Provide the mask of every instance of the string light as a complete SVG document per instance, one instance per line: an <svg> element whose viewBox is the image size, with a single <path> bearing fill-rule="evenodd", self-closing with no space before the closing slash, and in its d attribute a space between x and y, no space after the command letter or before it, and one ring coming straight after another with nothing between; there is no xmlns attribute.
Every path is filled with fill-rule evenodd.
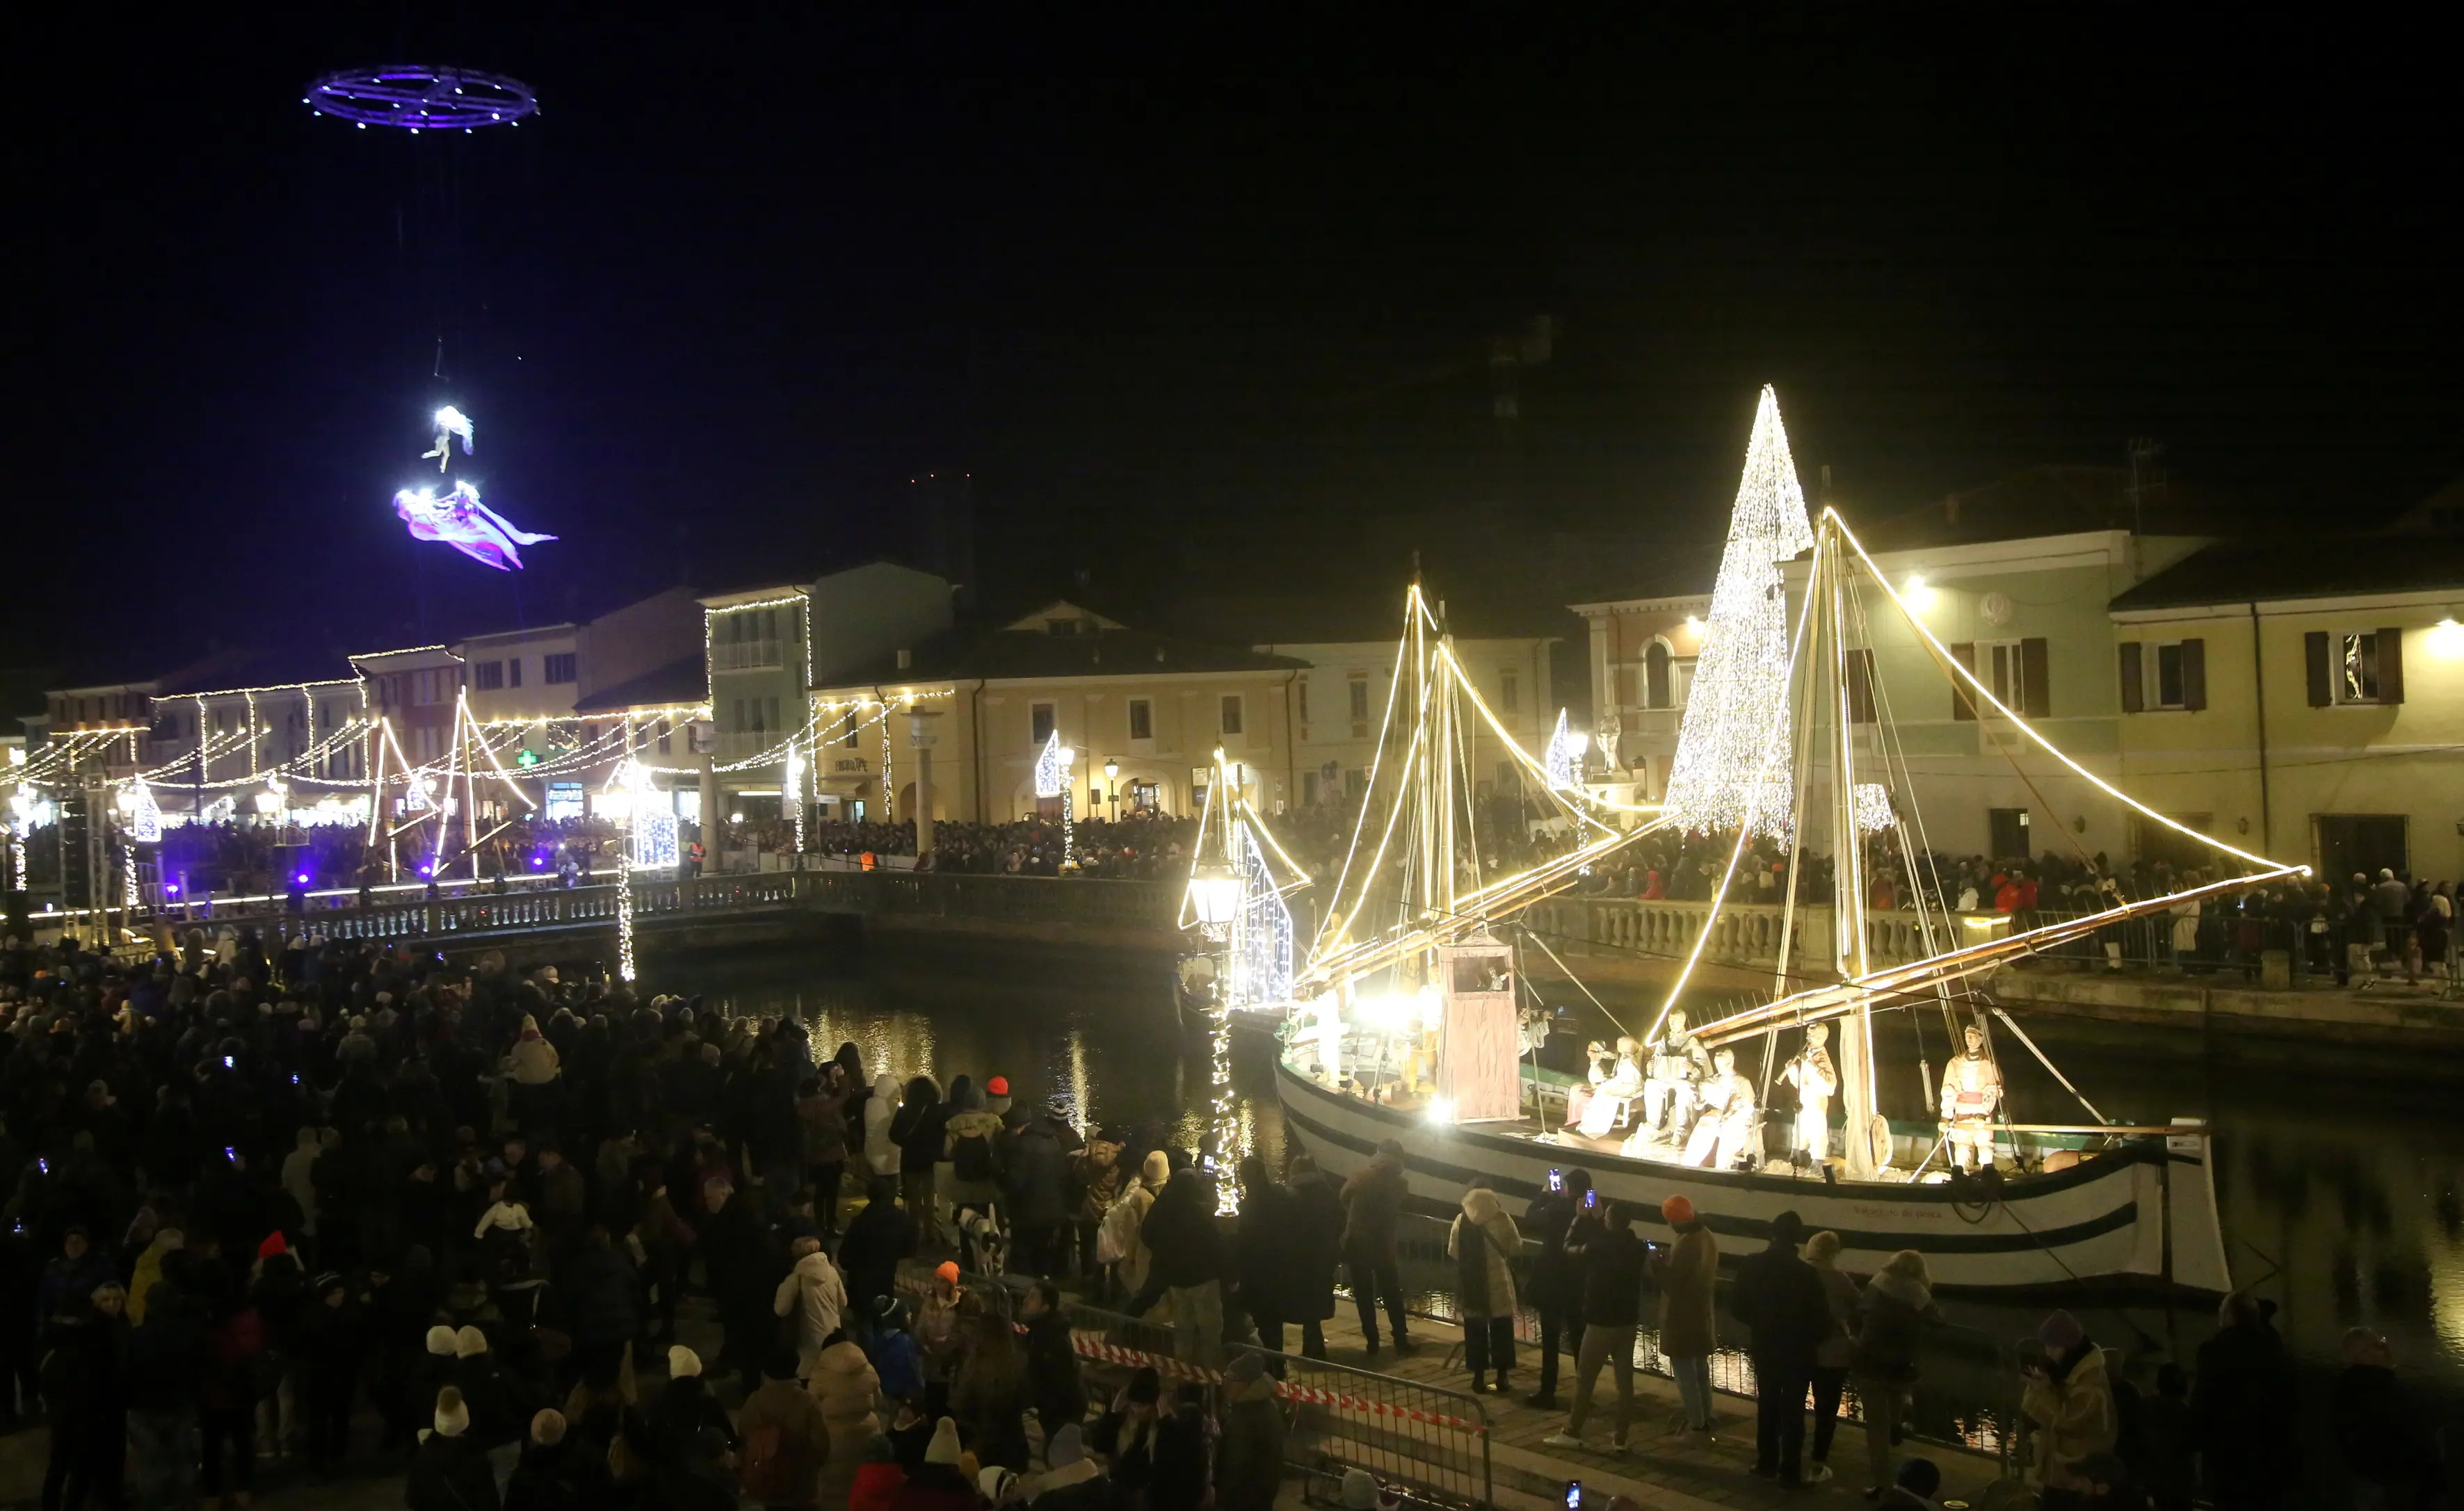
<svg viewBox="0 0 2464 1511"><path fill-rule="evenodd" d="M1859 832L1869 834L1885 832L1891 829L1898 820L1888 788L1879 783L1856 783L1852 790L1851 797L1855 824Z"/></svg>
<svg viewBox="0 0 2464 1511"><path fill-rule="evenodd" d="M1813 545L1814 536L1772 388L1763 388L1757 413L1666 794L1665 809L1688 831L1715 831L1744 826L1784 835L1793 823L1793 795L1786 776L1764 757L1775 742L1788 741L1789 627L1781 565Z"/></svg>
<svg viewBox="0 0 2464 1511"><path fill-rule="evenodd" d="M1066 868L1074 867L1074 812L1072 785L1069 773L1074 752L1071 748L1060 745L1057 728L1049 734L1034 769L1035 793L1039 799L1059 798L1063 802L1064 848L1061 865ZM1221 777L1222 769L1219 761L1217 777Z"/></svg>
<svg viewBox="0 0 2464 1511"><path fill-rule="evenodd" d="M1578 766L1588 747L1588 736L1569 732L1567 711L1561 708L1552 733L1545 748L1543 760L1549 786L1553 790L1571 790L1578 784Z"/></svg>

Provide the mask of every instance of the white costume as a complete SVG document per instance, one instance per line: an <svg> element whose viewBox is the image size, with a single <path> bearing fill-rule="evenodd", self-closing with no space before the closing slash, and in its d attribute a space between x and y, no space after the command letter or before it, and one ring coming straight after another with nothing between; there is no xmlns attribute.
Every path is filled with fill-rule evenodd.
<svg viewBox="0 0 2464 1511"><path fill-rule="evenodd" d="M1947 1065L1941 1095L1941 1111L1950 1156L1963 1171L1992 1164L1994 1136L1991 1121L2000 1108L2004 1086L1999 1067L1986 1053L1983 1030L1972 1025L1966 1030L1967 1051Z"/></svg>
<svg viewBox="0 0 2464 1511"><path fill-rule="evenodd" d="M1783 1068L1782 1080L1796 1087L1798 1097L1793 1149L1807 1151L1809 1158L1818 1163L1827 1156L1829 1146L1828 1109L1831 1098L1837 1094L1839 1084L1837 1072L1827 1049L1827 1026L1818 1023L1807 1026L1803 1050Z"/></svg>
<svg viewBox="0 0 2464 1511"><path fill-rule="evenodd" d="M1668 1142L1683 1145L1697 1106L1701 1087L1713 1074L1709 1056L1688 1031L1687 1019L1682 1011L1671 1011L1662 1034L1653 1046L1650 1074L1643 1084L1645 1130L1660 1129L1663 1125L1663 1112L1669 1114L1665 1124Z"/></svg>
<svg viewBox="0 0 2464 1511"><path fill-rule="evenodd" d="M1344 1030L1340 1003L1333 994L1326 993L1311 1000L1304 1010L1313 1017L1308 1035L1316 1046L1316 1062L1320 1068L1320 1081L1331 1086L1340 1086L1342 1083L1342 1052Z"/></svg>
<svg viewBox="0 0 2464 1511"><path fill-rule="evenodd" d="M1625 1112L1632 1099L1643 1089L1644 1080L1639 1061L1639 1045L1631 1038L1619 1038L1614 1070L1603 1075L1595 1056L1588 1071L1594 1090L1575 1126L1578 1132L1589 1138L1605 1138Z"/></svg>
<svg viewBox="0 0 2464 1511"><path fill-rule="evenodd" d="M1715 1074L1699 1088L1704 1113L1686 1143L1683 1163L1723 1170L1733 1169L1739 1156L1750 1147L1758 1127L1756 1091L1750 1080L1734 1070L1734 1051L1723 1049L1717 1056Z"/></svg>

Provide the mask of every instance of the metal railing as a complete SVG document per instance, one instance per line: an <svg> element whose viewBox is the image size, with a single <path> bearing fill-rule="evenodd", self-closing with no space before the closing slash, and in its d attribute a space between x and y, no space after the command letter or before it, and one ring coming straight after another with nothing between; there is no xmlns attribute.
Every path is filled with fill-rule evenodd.
<svg viewBox="0 0 2464 1511"><path fill-rule="evenodd" d="M1490 1426L1484 1402L1465 1392L1319 1359L1283 1353L1227 1338L1221 1348L1224 1365L1243 1354L1257 1354L1277 1378L1277 1395L1287 1414L1286 1466L1311 1476L1334 1476L1356 1467L1427 1503L1468 1508L1494 1505ZM1179 1383L1201 1385L1219 1408L1225 1376L1220 1368L1193 1359L1194 1346L1179 1342L1170 1322L1134 1318L1065 1297L1064 1309L1090 1400L1106 1406L1141 1368L1155 1369L1168 1391ZM916 1260L901 1264L900 1288L922 1293L931 1270ZM1023 1289L1025 1281L965 1275L961 1283L973 1288ZM1242 1323L1241 1313L1226 1309L1226 1323Z"/></svg>

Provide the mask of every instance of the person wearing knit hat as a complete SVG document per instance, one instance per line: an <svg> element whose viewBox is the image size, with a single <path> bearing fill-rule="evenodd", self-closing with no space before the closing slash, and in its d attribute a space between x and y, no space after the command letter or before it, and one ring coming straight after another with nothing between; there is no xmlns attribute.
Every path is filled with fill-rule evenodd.
<svg viewBox="0 0 2464 1511"><path fill-rule="evenodd" d="M1006 1468L996 1465L982 1468L977 1477L979 1492L986 1505L996 1508L1017 1501L1020 1498L1020 1477Z"/></svg>
<svg viewBox="0 0 2464 1511"><path fill-rule="evenodd" d="M486 1457L470 1435L471 1416L460 1391L450 1385L437 1393L431 1427L420 1431L419 1443L410 1463L404 1493L406 1504L414 1507L485 1506L498 1503L498 1488Z"/></svg>
<svg viewBox="0 0 2464 1511"><path fill-rule="evenodd" d="M937 1279L948 1286L957 1287L960 1283L961 1272L959 1266L954 1261L944 1260L935 1266L935 1273Z"/></svg>
<svg viewBox="0 0 2464 1511"><path fill-rule="evenodd" d="M937 1419L934 1433L927 1446L924 1456L924 1463L951 1466L955 1467L959 1461L960 1450L957 1429L955 1420L947 1415Z"/></svg>
<svg viewBox="0 0 2464 1511"><path fill-rule="evenodd" d="M533 1443L544 1446L554 1446L562 1443L568 1428L567 1420L561 1412L554 1409L543 1409L533 1415L529 1436Z"/></svg>
<svg viewBox="0 0 2464 1511"><path fill-rule="evenodd" d="M1686 1427L1699 1444L1709 1444L1712 1423L1709 1360L1716 1345L1715 1288L1719 1267L1718 1243L1688 1198L1675 1193L1661 1203L1661 1215L1674 1230L1674 1242L1654 1254L1650 1268L1660 1296L1660 1340L1680 1393Z"/></svg>
<svg viewBox="0 0 2464 1511"><path fill-rule="evenodd" d="M453 1357L456 1353L456 1331L452 1326L439 1324L430 1327L425 1337L426 1352L432 1356Z"/></svg>
<svg viewBox="0 0 2464 1511"><path fill-rule="evenodd" d="M2035 1338L2044 1350L2043 1358L2023 1360L2025 1382L2020 1404L2022 1412L2036 1425L2034 1440L2039 1481L2048 1489L2085 1497L2093 1486L2079 1469L2091 1455L2113 1450L2119 1425L2105 1358L2076 1317L2057 1309L2041 1324Z"/></svg>
<svg viewBox="0 0 2464 1511"><path fill-rule="evenodd" d="M487 1353L490 1349L487 1336L477 1326L465 1325L453 1332L453 1351L457 1358L469 1358Z"/></svg>
<svg viewBox="0 0 2464 1511"><path fill-rule="evenodd" d="M701 1359L694 1350L682 1345L671 1345L668 1351L668 1369L671 1378L697 1377L702 1373L703 1366Z"/></svg>

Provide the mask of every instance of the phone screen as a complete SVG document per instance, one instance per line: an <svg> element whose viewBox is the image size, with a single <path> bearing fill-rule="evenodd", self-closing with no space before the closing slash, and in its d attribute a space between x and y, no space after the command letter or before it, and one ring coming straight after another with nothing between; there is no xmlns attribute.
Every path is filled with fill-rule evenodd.
<svg viewBox="0 0 2464 1511"><path fill-rule="evenodd" d="M1585 1191L1583 1196L1582 1205L1587 1210L1596 1209L1598 1194L1596 1189Z"/></svg>
<svg viewBox="0 0 2464 1511"><path fill-rule="evenodd" d="M1568 1480L1564 1495L1564 1504L1568 1511L1579 1511L1582 1500L1582 1483L1578 1480Z"/></svg>
<svg viewBox="0 0 2464 1511"><path fill-rule="evenodd" d="M1548 1174L1548 1189L1552 1192L1562 1192L1564 1188L1563 1174L1561 1170L1551 1169Z"/></svg>

